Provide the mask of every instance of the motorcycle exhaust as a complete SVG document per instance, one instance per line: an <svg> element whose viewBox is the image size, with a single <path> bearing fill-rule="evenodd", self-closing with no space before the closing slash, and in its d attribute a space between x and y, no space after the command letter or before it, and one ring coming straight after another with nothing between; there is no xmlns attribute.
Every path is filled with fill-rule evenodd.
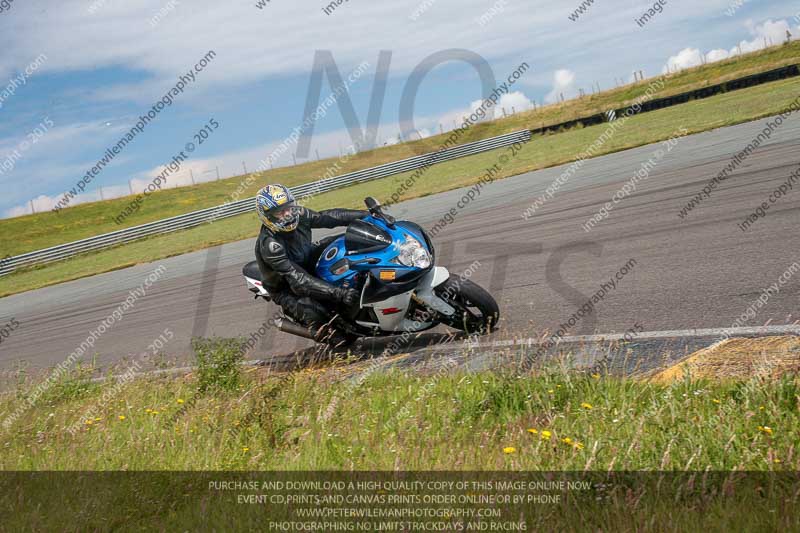
<svg viewBox="0 0 800 533"><path fill-rule="evenodd" d="M314 332L286 318L279 318L277 321L277 326L280 331L312 340L317 340Z"/></svg>

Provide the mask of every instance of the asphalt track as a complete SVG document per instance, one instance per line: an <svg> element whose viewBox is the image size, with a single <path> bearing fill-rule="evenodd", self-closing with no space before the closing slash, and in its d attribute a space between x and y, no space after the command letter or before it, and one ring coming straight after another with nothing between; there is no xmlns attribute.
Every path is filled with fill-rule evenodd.
<svg viewBox="0 0 800 533"><path fill-rule="evenodd" d="M651 145L590 160L528 221L522 214L566 168L561 166L490 183L435 239L439 263L459 273L476 260L481 264L471 279L491 290L501 304L502 324L494 339L530 338L557 329L632 258L636 265L594 307L594 311L567 328L568 336L620 333L634 327L649 331L730 327L800 256L800 185L781 199L745 233L736 225L788 177L800 162L800 117L793 116L703 203L682 220L678 210L764 128L764 120L685 137L637 187L637 191L614 206L608 218L586 233L582 226L661 145ZM273 305L253 300L240 275L241 265L252 259L253 241L247 240L0 299L0 324L16 318L21 325L0 347L0 370L9 371L22 362L38 370L62 362L159 264L167 268L162 278L94 344L101 365L137 358L167 328L174 336L162 350L180 364L189 361L191 336L249 336L277 311ZM752 317L737 325L750 326L795 324L797 318L800 271L785 282ZM397 204L388 212L430 227L458 202L466 188ZM252 359L280 358L310 345L306 341L271 330L247 356Z"/></svg>

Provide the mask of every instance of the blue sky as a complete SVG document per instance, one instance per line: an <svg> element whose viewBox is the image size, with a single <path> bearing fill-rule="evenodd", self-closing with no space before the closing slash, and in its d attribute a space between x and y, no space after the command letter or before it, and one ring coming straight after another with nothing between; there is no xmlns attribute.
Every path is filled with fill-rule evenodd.
<svg viewBox="0 0 800 533"><path fill-rule="evenodd" d="M349 97L364 128L380 50L391 50L392 57L378 134L379 144L397 142L399 101L410 73L429 54L452 48L470 49L486 59L500 81L524 61L531 67L500 103L509 111L552 100L561 91L569 98L596 82L606 89L640 69L649 75L697 64L703 56L713 60L729 56L740 44L744 50L758 49L766 40L783 40L787 29L800 38L800 2L749 0L730 15L734 0L669 0L663 12L641 29L634 21L653 3L634 0L597 0L574 22L567 17L579 6L579 1L497 0L349 0L327 16L322 0L272 0L261 10L251 0L226 3L201 0L94 0L60 1L15 0L0 12L0 175L4 193L0 199L0 217L14 216L48 209L93 167L94 163L211 49L217 55L186 89L94 179L73 203L98 200L100 186L106 199L141 190L213 117L220 125L168 182L171 187L190 183L190 168L196 182L228 176L255 169L302 121L315 50L330 50L343 76L367 62L366 73L351 85ZM435 69L421 85L413 115L422 135L451 127L482 96L476 72L464 63L450 62ZM334 106L315 125L311 155L333 156L352 142L338 108ZM289 151L277 163L292 164ZM322 98L331 92L326 77Z"/></svg>

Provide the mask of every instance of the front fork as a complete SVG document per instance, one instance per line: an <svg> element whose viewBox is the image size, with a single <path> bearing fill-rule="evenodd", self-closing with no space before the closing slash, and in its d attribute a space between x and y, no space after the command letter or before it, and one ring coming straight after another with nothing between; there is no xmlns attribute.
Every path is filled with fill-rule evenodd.
<svg viewBox="0 0 800 533"><path fill-rule="evenodd" d="M435 267L422 278L413 296L414 300L418 303L438 313L447 317L451 317L456 314L457 310L435 293L435 288L448 280L450 276L449 272L445 267Z"/></svg>

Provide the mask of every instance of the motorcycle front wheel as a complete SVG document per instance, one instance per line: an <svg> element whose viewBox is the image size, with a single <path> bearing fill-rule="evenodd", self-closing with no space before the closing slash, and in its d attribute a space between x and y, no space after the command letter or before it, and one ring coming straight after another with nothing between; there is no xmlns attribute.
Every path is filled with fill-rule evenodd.
<svg viewBox="0 0 800 533"><path fill-rule="evenodd" d="M457 310L456 314L443 322L451 327L461 330L469 334L487 334L497 327L499 316L499 309L497 303L490 293L470 280L464 280L451 276L448 280L435 289L436 294Z"/></svg>

